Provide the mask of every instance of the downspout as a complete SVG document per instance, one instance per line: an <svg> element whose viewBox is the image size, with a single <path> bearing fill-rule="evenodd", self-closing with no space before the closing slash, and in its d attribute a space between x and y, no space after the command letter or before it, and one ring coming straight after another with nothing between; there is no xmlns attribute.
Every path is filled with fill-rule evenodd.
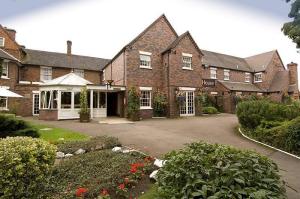
<svg viewBox="0 0 300 199"><path fill-rule="evenodd" d="M170 77L169 79L170 75L170 71L169 66L170 62L169 59L170 51L168 51L168 55L167 60L168 58L167 63L167 88L168 92L167 93L169 110L169 116L171 116L170 105L171 100L170 97Z"/></svg>
<svg viewBox="0 0 300 199"><path fill-rule="evenodd" d="M125 67L126 63L126 59L125 61L126 55L125 57L126 50L124 50L123 55L123 63L124 61L123 66L123 84L125 87L125 77L126 73L125 71L126 65Z"/></svg>

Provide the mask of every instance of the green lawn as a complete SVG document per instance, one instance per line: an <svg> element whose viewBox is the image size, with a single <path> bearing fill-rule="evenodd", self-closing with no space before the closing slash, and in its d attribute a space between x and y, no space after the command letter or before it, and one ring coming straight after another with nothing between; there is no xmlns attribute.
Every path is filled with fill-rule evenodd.
<svg viewBox="0 0 300 199"><path fill-rule="evenodd" d="M55 127L37 124L32 123L33 126L38 129L41 136L40 138L50 142L57 142L60 138L64 138L64 141L69 141L84 140L88 140L90 137L79 132L77 132L61 128L57 128ZM42 130L44 129L49 129L47 130Z"/></svg>
<svg viewBox="0 0 300 199"><path fill-rule="evenodd" d="M149 189L149 190L146 191L145 194L144 194L138 198L141 199L156 199L158 198L157 191L157 186L153 184Z"/></svg>

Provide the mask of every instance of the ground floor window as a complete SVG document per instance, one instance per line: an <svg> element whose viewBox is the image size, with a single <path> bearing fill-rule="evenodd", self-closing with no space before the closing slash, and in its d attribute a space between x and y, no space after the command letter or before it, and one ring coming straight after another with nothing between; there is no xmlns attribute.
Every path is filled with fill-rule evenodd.
<svg viewBox="0 0 300 199"><path fill-rule="evenodd" d="M41 109L56 109L57 107L57 98L58 94L56 93L59 93L55 90L56 91L41 91Z"/></svg>
<svg viewBox="0 0 300 199"><path fill-rule="evenodd" d="M151 108L151 90L141 90L140 97L140 108L143 109L147 109Z"/></svg>
<svg viewBox="0 0 300 199"><path fill-rule="evenodd" d="M61 108L64 109L71 109L72 99L72 92L67 92L63 91L62 93L61 91Z"/></svg>
<svg viewBox="0 0 300 199"><path fill-rule="evenodd" d="M106 94L102 92L93 92L93 108L106 108Z"/></svg>
<svg viewBox="0 0 300 199"><path fill-rule="evenodd" d="M80 92L74 92L74 107L75 109L80 108Z"/></svg>
<svg viewBox="0 0 300 199"><path fill-rule="evenodd" d="M0 97L0 110L7 110L8 108L8 98L6 97Z"/></svg>

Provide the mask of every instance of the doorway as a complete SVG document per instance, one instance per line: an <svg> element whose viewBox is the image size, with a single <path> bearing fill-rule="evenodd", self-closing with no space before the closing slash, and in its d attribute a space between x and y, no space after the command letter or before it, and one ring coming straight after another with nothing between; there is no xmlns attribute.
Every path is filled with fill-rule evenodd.
<svg viewBox="0 0 300 199"><path fill-rule="evenodd" d="M118 111L118 93L110 92L112 93L107 93L107 116L119 116Z"/></svg>
<svg viewBox="0 0 300 199"><path fill-rule="evenodd" d="M195 110L194 106L195 108L194 101L194 92L192 91L187 91L183 93L184 98L183 101L180 105L180 116L194 116L195 114Z"/></svg>

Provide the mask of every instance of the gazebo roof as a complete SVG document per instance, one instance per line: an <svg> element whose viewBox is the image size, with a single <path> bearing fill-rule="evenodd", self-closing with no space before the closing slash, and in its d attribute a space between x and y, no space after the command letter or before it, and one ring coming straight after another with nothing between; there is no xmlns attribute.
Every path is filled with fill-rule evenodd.
<svg viewBox="0 0 300 199"><path fill-rule="evenodd" d="M40 85L43 86L52 86L56 85L73 86L85 86L93 83L79 76L72 72L70 73L65 75L54 79L46 82Z"/></svg>

